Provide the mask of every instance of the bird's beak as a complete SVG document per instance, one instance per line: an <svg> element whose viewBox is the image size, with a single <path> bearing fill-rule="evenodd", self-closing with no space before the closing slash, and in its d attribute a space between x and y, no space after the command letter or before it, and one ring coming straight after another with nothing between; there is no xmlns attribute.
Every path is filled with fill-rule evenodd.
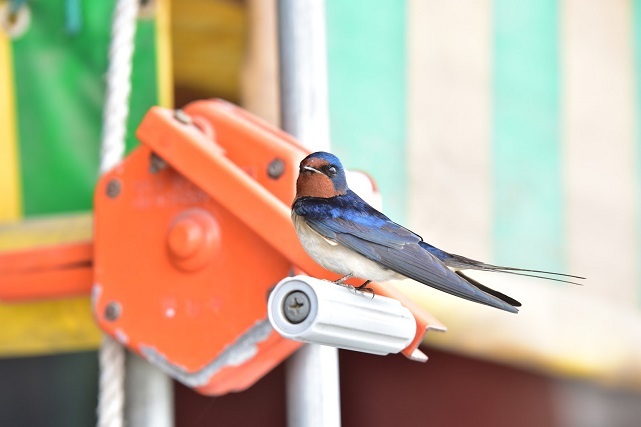
<svg viewBox="0 0 641 427"><path fill-rule="evenodd" d="M322 172L310 166L303 166L303 169L306 170L316 173L322 174Z"/></svg>

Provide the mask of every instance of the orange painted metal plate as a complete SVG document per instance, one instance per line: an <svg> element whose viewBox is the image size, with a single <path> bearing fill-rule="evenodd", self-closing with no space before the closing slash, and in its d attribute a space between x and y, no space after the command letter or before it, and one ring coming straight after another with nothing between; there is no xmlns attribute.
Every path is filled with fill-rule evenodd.
<svg viewBox="0 0 641 427"><path fill-rule="evenodd" d="M246 388L294 351L301 344L284 340L268 327L266 302L269 290L280 280L288 275L292 264L240 220L238 216L212 198L187 177L197 170L218 186L225 187L230 178L227 174L217 174L209 168L208 158L231 154L240 166L235 170L257 184L260 183L284 199L292 200L295 175L290 169L277 180L269 177L267 168L276 155L283 164L295 164L305 153L293 144L279 151L267 147L261 150L259 142L273 138L271 133L256 124L215 122L216 142L196 127L182 124L171 117L171 111L162 110L165 116L148 116L150 126L157 127L159 122L175 124L188 132L188 137L164 135L140 136L143 144L98 183L95 196L95 285L94 285L94 308L99 325L130 348L162 366L171 374L208 395ZM258 337L254 346L239 352L257 367L240 371L235 362L219 363L214 369L217 360L225 359L225 351L244 338ZM179 151L161 156L168 165L152 172L152 151L145 145L158 143L170 146L195 146L206 153ZM215 239L205 250L202 247L206 238L189 236L210 230ZM260 351L261 358L247 357L242 351ZM260 217L260 205L249 214ZM214 120L201 121L199 125L206 126ZM229 148L217 144L226 141ZM186 264L178 258L187 256ZM179 168L173 160L180 158ZM195 250L197 254L190 258L189 254Z"/></svg>
<svg viewBox="0 0 641 427"><path fill-rule="evenodd" d="M150 150L142 146L100 182L96 194L95 246L96 250L95 291L98 317L103 327L135 349L142 345L152 347L169 360L176 361L188 371L197 371L216 357L215 349L221 350L266 316L267 291L289 273L290 263L246 227L231 213L170 166L154 174L149 172ZM218 230L218 248L207 264L195 270L182 270L173 263L167 239L172 223L187 210L199 208L209 213ZM119 304L120 317L113 321L106 321L102 315L109 303ZM120 194L112 198L106 195L106 184L115 179L121 182Z"/></svg>

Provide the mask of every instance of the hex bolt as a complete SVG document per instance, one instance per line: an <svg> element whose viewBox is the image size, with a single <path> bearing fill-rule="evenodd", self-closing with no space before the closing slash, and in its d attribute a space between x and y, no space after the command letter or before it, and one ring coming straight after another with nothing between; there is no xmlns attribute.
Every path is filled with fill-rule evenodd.
<svg viewBox="0 0 641 427"><path fill-rule="evenodd" d="M283 304L284 314L287 320L294 324L302 323L309 315L311 307L309 297L303 291L294 291L286 296Z"/></svg>
<svg viewBox="0 0 641 427"><path fill-rule="evenodd" d="M277 179L281 177L285 170L285 164L283 160L279 158L276 158L270 162L268 166L267 172L269 177L273 179Z"/></svg>
<svg viewBox="0 0 641 427"><path fill-rule="evenodd" d="M154 152L152 152L150 156L150 164L149 169L150 173L155 174L159 172L164 169L167 165L166 161L159 156Z"/></svg>
<svg viewBox="0 0 641 427"><path fill-rule="evenodd" d="M109 321L114 321L118 319L120 317L121 313L121 305L117 302L110 302L105 308L104 315L105 319Z"/></svg>
<svg viewBox="0 0 641 427"><path fill-rule="evenodd" d="M117 179L112 179L107 183L106 190L106 195L110 198L114 198L118 197L121 191L121 184L119 180Z"/></svg>
<svg viewBox="0 0 641 427"><path fill-rule="evenodd" d="M191 117L181 109L177 109L174 113L174 118L180 122L186 125L191 125L193 122Z"/></svg>

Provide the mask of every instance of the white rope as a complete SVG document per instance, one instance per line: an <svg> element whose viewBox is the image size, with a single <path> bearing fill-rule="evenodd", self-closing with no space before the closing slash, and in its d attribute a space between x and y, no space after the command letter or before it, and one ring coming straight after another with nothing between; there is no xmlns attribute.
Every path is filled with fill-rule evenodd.
<svg viewBox="0 0 641 427"><path fill-rule="evenodd" d="M119 163L124 155L127 118L129 110L129 97L131 89L131 75L138 4L138 0L117 0L114 15L110 48L109 68L107 74L107 85L106 98L103 115L103 126L100 169L101 173L105 173Z"/></svg>
<svg viewBox="0 0 641 427"><path fill-rule="evenodd" d="M97 412L98 418L97 427L122 427L124 424L124 390L125 352L123 347L116 341L108 335L104 335L99 354L100 373L99 384L99 398Z"/></svg>
<svg viewBox="0 0 641 427"><path fill-rule="evenodd" d="M138 0L117 0L113 19L107 78L106 100L104 105L100 169L101 174L107 172L119 163L124 155L127 118L129 111L129 97L131 89L131 75L138 6ZM97 416L97 427L122 427L124 423L124 409L125 393L124 389L125 367L125 350L116 340L105 335L100 349L99 360L100 371Z"/></svg>

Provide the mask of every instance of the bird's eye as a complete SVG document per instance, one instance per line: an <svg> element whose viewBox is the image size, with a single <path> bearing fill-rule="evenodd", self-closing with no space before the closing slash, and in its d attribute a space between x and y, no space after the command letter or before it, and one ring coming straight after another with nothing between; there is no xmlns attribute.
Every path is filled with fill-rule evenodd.
<svg viewBox="0 0 641 427"><path fill-rule="evenodd" d="M336 167L332 165L331 165L327 168L327 172L331 175L336 175L337 171Z"/></svg>

